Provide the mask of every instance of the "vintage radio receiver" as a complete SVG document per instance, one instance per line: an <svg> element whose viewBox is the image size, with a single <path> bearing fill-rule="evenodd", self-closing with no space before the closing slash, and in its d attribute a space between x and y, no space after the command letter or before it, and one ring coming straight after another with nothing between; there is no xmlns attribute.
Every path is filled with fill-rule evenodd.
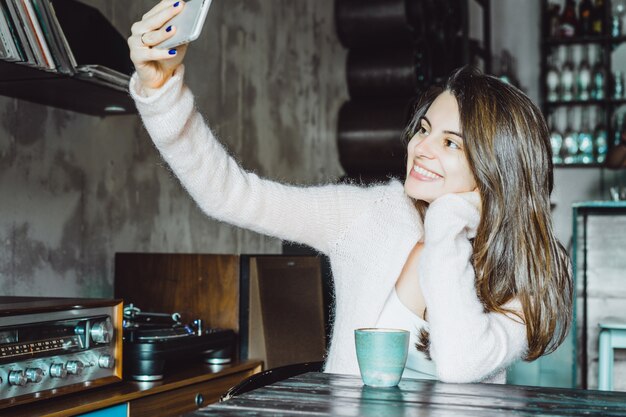
<svg viewBox="0 0 626 417"><path fill-rule="evenodd" d="M0 409L62 394L70 393L122 380L122 327L123 305L121 300L54 298L15 297L0 297Z"/></svg>

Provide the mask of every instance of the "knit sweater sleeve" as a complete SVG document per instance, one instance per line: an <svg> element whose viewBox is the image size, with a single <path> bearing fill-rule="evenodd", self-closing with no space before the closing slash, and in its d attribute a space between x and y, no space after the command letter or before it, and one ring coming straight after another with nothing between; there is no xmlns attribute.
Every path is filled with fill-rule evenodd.
<svg viewBox="0 0 626 417"><path fill-rule="evenodd" d="M425 218L424 248L421 255L419 269L420 282L426 303L430 338L430 355L436 364L439 380L459 383L483 381L495 375L523 356L527 348L526 328L519 318L497 313L486 313L477 295L475 287L475 274L471 263L472 247L469 239L474 237L480 218L478 210L466 198L452 194L443 196L432 203L427 211ZM519 303L515 300L507 306L519 311Z"/></svg>
<svg viewBox="0 0 626 417"><path fill-rule="evenodd" d="M367 188L345 185L330 185L311 187L302 187L286 185L260 178L256 174L244 171L220 144L195 107L193 95L183 82L184 70L182 65L164 86L146 98L136 75L131 78L130 91L144 124L152 139L164 159L202 210L208 215L216 219L263 234L308 245L326 254L349 220L356 217L371 196Z"/></svg>

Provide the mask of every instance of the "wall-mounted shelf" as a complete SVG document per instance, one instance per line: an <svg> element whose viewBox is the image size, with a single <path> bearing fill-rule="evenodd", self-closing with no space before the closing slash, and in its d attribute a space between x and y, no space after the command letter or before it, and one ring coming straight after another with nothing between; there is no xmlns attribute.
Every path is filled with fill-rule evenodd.
<svg viewBox="0 0 626 417"><path fill-rule="evenodd" d="M99 116L136 113L135 105L127 91L123 91L79 78L41 70L10 62L0 61L0 95L16 98L86 114Z"/></svg>
<svg viewBox="0 0 626 417"><path fill-rule="evenodd" d="M582 100L560 101L545 101L544 105L547 107L556 107L579 106L601 106L612 105L617 106L621 105L626 104L626 99L607 99L603 100Z"/></svg>
<svg viewBox="0 0 626 417"><path fill-rule="evenodd" d="M586 164L582 163L572 163L568 164L562 163L558 163L560 164L554 164L554 167L561 168L600 168L604 166L604 164L594 163L590 163Z"/></svg>
<svg viewBox="0 0 626 417"><path fill-rule="evenodd" d="M626 41L626 36L613 37L609 36L587 36L585 37L555 38L550 37L543 40L543 44L547 46L573 45L594 44L618 44Z"/></svg>

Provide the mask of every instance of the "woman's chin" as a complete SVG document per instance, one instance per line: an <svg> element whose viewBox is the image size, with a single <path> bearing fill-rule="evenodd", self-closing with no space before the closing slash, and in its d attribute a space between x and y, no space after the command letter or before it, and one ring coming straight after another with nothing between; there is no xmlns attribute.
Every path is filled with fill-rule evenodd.
<svg viewBox="0 0 626 417"><path fill-rule="evenodd" d="M411 187L407 187L405 183L404 191L405 189L405 194L414 200L418 201L422 201L429 204L430 203L434 200L433 196L427 195L426 194L415 189Z"/></svg>

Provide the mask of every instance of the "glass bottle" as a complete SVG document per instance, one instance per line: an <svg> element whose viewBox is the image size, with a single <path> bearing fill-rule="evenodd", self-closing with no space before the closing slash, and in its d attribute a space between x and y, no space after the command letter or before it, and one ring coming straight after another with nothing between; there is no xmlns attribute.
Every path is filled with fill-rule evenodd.
<svg viewBox="0 0 626 417"><path fill-rule="evenodd" d="M578 148L578 155L577 162L585 164L594 163L594 138L590 128L589 115L589 109L586 107L581 109L581 122L580 129L577 136Z"/></svg>
<svg viewBox="0 0 626 417"><path fill-rule="evenodd" d="M598 100L603 100L605 96L604 94L605 84L605 70L602 45L597 50L598 54L592 70L592 98Z"/></svg>
<svg viewBox="0 0 626 417"><path fill-rule="evenodd" d="M560 11L560 4L550 3L548 6L548 10L547 14L548 18L548 33L550 37L559 37Z"/></svg>
<svg viewBox="0 0 626 417"><path fill-rule="evenodd" d="M550 142L552 153L552 158L553 164L562 164L563 162L562 154L563 148L563 137L561 133L556 128L553 122L553 114L548 115L548 124L550 131Z"/></svg>
<svg viewBox="0 0 626 417"><path fill-rule="evenodd" d="M613 136L613 146L615 147L620 145L623 141L623 136L626 136L623 131L624 129L625 113L619 114L621 115L616 115ZM623 142L626 143L626 141Z"/></svg>
<svg viewBox="0 0 626 417"><path fill-rule="evenodd" d="M576 32L576 28L578 23L576 17L576 9L575 0L566 0L563 12L560 17L559 24L559 33L561 37L571 37L575 36Z"/></svg>
<svg viewBox="0 0 626 417"><path fill-rule="evenodd" d="M565 131L563 135L563 162L566 164L572 164L577 162L578 154L578 141L577 134L573 127L573 109L568 109L567 118L567 125Z"/></svg>
<svg viewBox="0 0 626 417"><path fill-rule="evenodd" d="M600 109L598 109L596 126L594 132L594 152L595 162L600 163L604 163L606 159L606 155L608 151L608 133L605 126L605 117L604 112Z"/></svg>
<svg viewBox="0 0 626 417"><path fill-rule="evenodd" d="M573 47L565 47L566 53L566 59L561 70L560 84L561 88L561 100L566 101L570 101L574 99L574 83L575 77L574 73L573 56Z"/></svg>
<svg viewBox="0 0 626 417"><path fill-rule="evenodd" d="M612 4L613 6L612 14L611 19L611 29L610 33L612 37L618 37L622 35L622 17L626 9L626 5L623 0L613 0Z"/></svg>
<svg viewBox="0 0 626 417"><path fill-rule="evenodd" d="M591 78L592 80L591 69L588 58L589 52L587 44L583 48L583 53L581 62L580 62L577 74L578 98L580 100L590 100L591 84Z"/></svg>
<svg viewBox="0 0 626 417"><path fill-rule="evenodd" d="M624 91L623 76L621 71L615 71L613 75L613 85L612 98L617 99L621 99L624 95Z"/></svg>
<svg viewBox="0 0 626 417"><path fill-rule="evenodd" d="M625 111L622 115L622 121L618 130L619 134L615 141L616 142L612 145L618 146L626 144L626 113Z"/></svg>
<svg viewBox="0 0 626 417"><path fill-rule="evenodd" d="M556 62L556 57L554 53L549 56L549 61L547 70L546 74L546 78L547 100L550 102L554 102L559 100L560 74L557 67Z"/></svg>
<svg viewBox="0 0 626 417"><path fill-rule="evenodd" d="M578 14L579 18L578 33L581 36L588 36L592 34L592 15L593 5L591 0L581 0L578 7Z"/></svg>
<svg viewBox="0 0 626 417"><path fill-rule="evenodd" d="M593 8L591 12L591 26L593 35L602 35L604 31L604 0L595 0Z"/></svg>
<svg viewBox="0 0 626 417"><path fill-rule="evenodd" d="M503 51L500 57L500 73L498 76L499 79L509 84L516 86L518 85L517 79L513 73L513 58L508 51Z"/></svg>

